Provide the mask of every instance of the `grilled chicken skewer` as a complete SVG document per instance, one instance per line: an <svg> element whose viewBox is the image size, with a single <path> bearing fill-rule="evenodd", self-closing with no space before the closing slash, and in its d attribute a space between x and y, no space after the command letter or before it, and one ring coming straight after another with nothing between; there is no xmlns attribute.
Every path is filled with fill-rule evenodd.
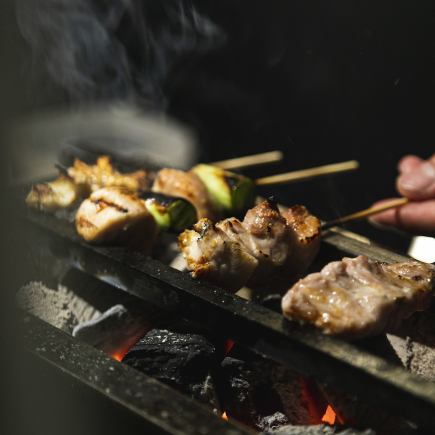
<svg viewBox="0 0 435 435"><path fill-rule="evenodd" d="M278 285L302 273L311 262L317 253L320 242L320 221L309 213L303 206L295 206L281 214L275 203L266 200L248 211L243 221L233 218L229 218L214 224L208 219L202 219L194 226L194 230L186 230L179 236L179 245L194 278L205 279L221 285L233 293L245 285L254 287L274 283Z"/></svg>
<svg viewBox="0 0 435 435"><path fill-rule="evenodd" d="M97 158L96 165L89 165L78 159L75 160L73 166L67 169L68 175L73 179L76 184L87 186L90 192L97 190L103 187L120 187L128 189L132 191L145 190L149 188L150 182L150 174L144 170L140 170L133 172L124 174L116 170L112 164L109 156L104 155Z"/></svg>
<svg viewBox="0 0 435 435"><path fill-rule="evenodd" d="M243 210L253 202L253 182L246 177L209 165L198 165L189 172L174 169L164 168L156 174L139 171L123 174L115 170L108 156L100 156L95 165L89 165L76 159L73 166L64 170L58 178L52 182L34 185L26 200L27 204L31 207L50 212L74 206L81 199L102 187L122 187L134 192L150 190L154 192L184 198L195 206L199 218L206 217L214 220L221 214L231 210Z"/></svg>
<svg viewBox="0 0 435 435"><path fill-rule="evenodd" d="M72 182L67 184L68 189L64 193L68 200L52 194L50 185L58 181L34 186L27 199L27 204L32 207L48 211L74 206L77 201L76 190L84 195L88 195L99 188L115 186L127 188L133 191L151 190L156 192L183 198L191 202L195 206L199 218L206 217L213 220L227 216L241 216L254 205L255 197L255 187L259 180L253 180L249 178L212 165L200 164L188 171L164 168L154 175L143 171L122 174L114 169L108 156L101 156L95 165L88 165L76 159L73 167L66 169L66 173L62 178L68 177ZM355 162L351 165L327 165L326 172L324 167L309 169L310 177L322 175L336 171L355 169ZM296 174L289 173L285 175L284 180L293 181L306 172L298 170ZM279 183L284 182L281 176ZM297 177L288 177L295 174Z"/></svg>
<svg viewBox="0 0 435 435"><path fill-rule="evenodd" d="M427 308L432 298L434 283L434 270L432 266L413 261L392 264L388 264L372 261L363 256L355 258L344 258L340 261L333 262L324 267L320 272L311 274L297 282L282 299L282 308L284 315L292 319L312 324L321 329L326 333L339 335L349 339L359 338L380 333L396 328L402 320L408 317L416 311L420 311Z"/></svg>
<svg viewBox="0 0 435 435"><path fill-rule="evenodd" d="M82 199L98 189L105 187L120 187L135 191L148 188L150 184L149 174L142 170L134 172L123 174L114 169L108 156L100 156L95 165L89 165L76 158L72 167L61 170L60 176L55 180L51 182L37 184L32 186L31 190L26 199L27 206L41 210L51 212L61 209L70 208L77 204Z"/></svg>
<svg viewBox="0 0 435 435"><path fill-rule="evenodd" d="M30 191L26 199L26 204L30 207L49 212L55 212L56 210L69 208L76 204L88 193L88 189L84 186L75 183L73 179L66 174L61 173L57 179L51 182L37 184L32 186Z"/></svg>
<svg viewBox="0 0 435 435"><path fill-rule="evenodd" d="M135 194L124 188L116 187L107 187L94 192L80 206L76 215L76 230L86 241L95 243L114 242L125 244L149 252L153 245L158 233L158 226L154 218L143 203Z"/></svg>
<svg viewBox="0 0 435 435"><path fill-rule="evenodd" d="M76 215L76 228L78 232L86 241L94 243L113 242L127 245L149 252L152 247L159 232L171 230L178 232L187 226L191 226L196 219L196 210L189 202L179 198L173 198L150 193L140 195L122 187L106 187L93 192L80 206Z"/></svg>
<svg viewBox="0 0 435 435"><path fill-rule="evenodd" d="M51 212L61 209L72 207L78 200L103 187L109 187L113 186L124 187L133 191L144 190L150 190L154 175L142 170L124 174L116 170L111 163L110 157L104 155L99 157L94 165L88 165L77 158L71 168L61 168L61 174L58 179L51 182L34 185L26 200L27 204L31 207ZM282 160L283 155L279 150L265 153L258 154L216 162L216 167L224 169L234 169L276 162ZM183 185L183 179L179 182Z"/></svg>

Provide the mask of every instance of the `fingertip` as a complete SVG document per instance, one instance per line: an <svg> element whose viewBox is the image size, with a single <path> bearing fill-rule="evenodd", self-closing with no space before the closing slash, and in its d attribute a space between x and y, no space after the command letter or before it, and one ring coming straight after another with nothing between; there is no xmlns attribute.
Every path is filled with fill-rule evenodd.
<svg viewBox="0 0 435 435"><path fill-rule="evenodd" d="M423 161L424 160L415 155L407 155L400 159L400 160L398 164L398 171L403 174L403 173L407 173L417 168Z"/></svg>

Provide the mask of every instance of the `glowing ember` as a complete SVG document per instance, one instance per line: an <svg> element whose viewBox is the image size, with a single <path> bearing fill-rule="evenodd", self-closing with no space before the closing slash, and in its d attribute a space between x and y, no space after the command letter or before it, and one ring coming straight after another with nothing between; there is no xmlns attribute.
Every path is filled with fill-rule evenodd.
<svg viewBox="0 0 435 435"><path fill-rule="evenodd" d="M223 419L227 421L229 420L229 419L226 412L224 411L221 417Z"/></svg>
<svg viewBox="0 0 435 435"><path fill-rule="evenodd" d="M230 352L234 346L235 344L235 342L233 340L229 339L225 342L224 349L224 355L227 356Z"/></svg>
<svg viewBox="0 0 435 435"><path fill-rule="evenodd" d="M120 362L122 361L124 357L127 352L124 353L118 352L113 354L112 353L111 357L116 360Z"/></svg>
<svg viewBox="0 0 435 435"><path fill-rule="evenodd" d="M301 387L301 394L309 415L309 423L314 425L321 424L322 420L322 411L326 403L322 406L319 402L319 395L317 394L316 385L311 381L303 377L301 375L299 379Z"/></svg>
<svg viewBox="0 0 435 435"><path fill-rule="evenodd" d="M331 425L333 425L336 423L337 417L337 416L333 408L329 405L328 405L326 409L325 413L322 418L322 422L327 423Z"/></svg>

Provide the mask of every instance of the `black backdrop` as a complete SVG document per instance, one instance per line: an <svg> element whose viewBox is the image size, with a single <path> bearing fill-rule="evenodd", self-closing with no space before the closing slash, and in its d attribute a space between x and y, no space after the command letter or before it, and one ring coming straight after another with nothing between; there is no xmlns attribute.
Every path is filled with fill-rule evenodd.
<svg viewBox="0 0 435 435"><path fill-rule="evenodd" d="M220 49L198 59L178 65L167 82L171 113L196 126L201 135L205 158L212 160L228 156L278 148L286 152L286 162L277 169L293 169L356 158L362 164L358 173L277 189L279 198L287 203L302 202L325 218L363 208L380 198L393 195L397 162L403 154L414 153L426 158L435 151L434 99L435 95L435 10L433 1L363 1L260 1L210 1L202 8L227 33L227 41ZM353 227L378 236L367 225Z"/></svg>

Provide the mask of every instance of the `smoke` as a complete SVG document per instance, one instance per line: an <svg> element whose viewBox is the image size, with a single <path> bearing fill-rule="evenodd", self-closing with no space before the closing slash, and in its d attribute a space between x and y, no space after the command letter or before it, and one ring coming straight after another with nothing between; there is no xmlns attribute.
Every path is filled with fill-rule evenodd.
<svg viewBox="0 0 435 435"><path fill-rule="evenodd" d="M70 101L77 101L101 99L133 99L151 102L157 107L165 106L166 101L163 89L172 69L177 65L220 46L225 39L222 31L208 18L198 12L191 0L42 0L36 1L20 0L17 4L17 17L21 33L32 49L33 67L42 67L46 78L65 91Z"/></svg>

